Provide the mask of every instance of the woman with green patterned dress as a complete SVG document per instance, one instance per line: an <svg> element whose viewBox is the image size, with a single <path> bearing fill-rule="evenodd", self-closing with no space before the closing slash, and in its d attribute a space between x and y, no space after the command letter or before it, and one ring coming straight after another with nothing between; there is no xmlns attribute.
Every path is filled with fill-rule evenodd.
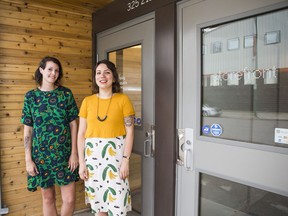
<svg viewBox="0 0 288 216"><path fill-rule="evenodd" d="M77 127L78 109L71 90L65 87L60 85L60 81L63 76L62 66L59 60L53 57L45 57L40 62L39 66L35 72L35 78L38 88L28 91L25 95L21 121L24 125L24 140L26 168L28 176L28 191L35 191L40 186L42 194L43 212L43 216L57 216L55 189L55 185L60 186L62 199L61 216L72 216L75 204L75 181L79 180L79 176L76 170L78 166L77 139Z"/></svg>
<svg viewBox="0 0 288 216"><path fill-rule="evenodd" d="M93 212L97 216L125 216L131 209L131 195L128 178L129 174L129 160L132 150L134 135L134 117L135 113L131 102L127 95L120 93L120 87L119 78L114 64L107 60L103 60L97 63L94 71L95 79L93 82L94 94L85 98L82 103L79 114L78 146L79 166L79 174L81 179L85 180L85 192L86 204L89 203Z"/></svg>

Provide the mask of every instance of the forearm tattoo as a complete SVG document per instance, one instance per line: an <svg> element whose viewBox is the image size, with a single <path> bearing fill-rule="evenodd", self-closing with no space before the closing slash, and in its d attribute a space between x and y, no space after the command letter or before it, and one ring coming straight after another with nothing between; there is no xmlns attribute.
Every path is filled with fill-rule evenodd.
<svg viewBox="0 0 288 216"><path fill-rule="evenodd" d="M27 136L25 136L24 141L24 145L25 149L30 149L31 147L31 137Z"/></svg>
<svg viewBox="0 0 288 216"><path fill-rule="evenodd" d="M130 115L132 116L125 117L124 120L125 126L128 127L132 126L134 123L134 115Z"/></svg>

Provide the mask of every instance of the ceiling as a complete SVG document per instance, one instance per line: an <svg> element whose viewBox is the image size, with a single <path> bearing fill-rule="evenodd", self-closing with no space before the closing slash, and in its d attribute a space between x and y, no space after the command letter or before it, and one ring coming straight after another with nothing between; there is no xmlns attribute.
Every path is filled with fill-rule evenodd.
<svg viewBox="0 0 288 216"><path fill-rule="evenodd" d="M26 1L22 4L33 6L37 6L35 7L61 11L65 11L65 12L69 11L69 13L81 15L86 16L92 16L92 13L96 11L113 2L115 0L51 0L47 1L39 0L24 0Z"/></svg>
<svg viewBox="0 0 288 216"><path fill-rule="evenodd" d="M113 0L72 0L74 1L68 0L50 0L49 3L50 4L54 2L57 4L57 2L61 2L61 4L65 5L70 8L74 8L91 14L96 11L113 2Z"/></svg>

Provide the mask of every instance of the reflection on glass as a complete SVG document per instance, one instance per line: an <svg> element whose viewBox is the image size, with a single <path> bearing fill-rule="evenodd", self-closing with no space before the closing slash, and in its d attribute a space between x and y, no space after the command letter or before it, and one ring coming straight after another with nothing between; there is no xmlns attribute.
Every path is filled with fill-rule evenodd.
<svg viewBox="0 0 288 216"><path fill-rule="evenodd" d="M141 155L133 153L132 153L131 157L130 169L129 180L131 192L132 202L132 208L134 212L141 213L142 203L142 182L141 169L142 165Z"/></svg>
<svg viewBox="0 0 288 216"><path fill-rule="evenodd" d="M202 29L202 47L210 45L211 52L202 53L202 128L206 128L205 134L203 130L201 135L268 145L284 147L288 148L288 48L288 9L273 12L210 27L206 27ZM221 126L222 130L217 132L217 127L211 127L215 124ZM224 47L219 51L220 44ZM210 127L210 131L206 129Z"/></svg>
<svg viewBox="0 0 288 216"><path fill-rule="evenodd" d="M123 89L123 93L127 94L131 99L135 109L135 126L141 126L142 124L141 104L142 98L141 90L142 88L142 81L141 77L142 71L142 45L136 45L134 46L122 49L108 53L108 59L113 62L116 66L118 73L119 73L121 85Z"/></svg>
<svg viewBox="0 0 288 216"><path fill-rule="evenodd" d="M288 215L288 198L284 196L259 189L220 178L205 174L200 174L200 195L199 216L268 216L283 216Z"/></svg>
<svg viewBox="0 0 288 216"><path fill-rule="evenodd" d="M127 94L131 100L134 106L135 110L135 126L142 126L142 114L141 110L142 106L141 104L142 98L142 83L141 79L142 69L142 49L141 45L137 45L108 53L108 59L113 62L116 66L119 75L123 93ZM133 213L134 212L141 214L142 204L142 174L141 176L142 164L141 155L132 152L130 166L130 172L129 179L131 192L132 204Z"/></svg>

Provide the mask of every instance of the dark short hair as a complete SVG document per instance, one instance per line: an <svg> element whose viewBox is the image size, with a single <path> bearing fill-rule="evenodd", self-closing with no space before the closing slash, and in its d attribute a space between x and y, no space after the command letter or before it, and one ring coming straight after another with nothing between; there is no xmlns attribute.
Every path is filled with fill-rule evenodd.
<svg viewBox="0 0 288 216"><path fill-rule="evenodd" d="M95 66L93 72L93 85L92 87L93 93L99 93L99 88L97 84L96 83L95 77L96 69L100 64L104 64L108 67L107 68L111 70L113 77L112 90L113 93L120 93L122 91L120 83L119 75L118 75L116 67L114 63L108 60L104 59L105 60L98 61Z"/></svg>
<svg viewBox="0 0 288 216"><path fill-rule="evenodd" d="M38 85L42 85L43 76L42 75L40 71L40 68L45 69L46 67L47 62L51 62L50 61L58 65L59 69L59 75L56 81L55 80L55 85L59 86L60 84L60 82L63 76L63 71L62 66L60 62L57 58L48 56L45 56L40 62L38 67L35 72L35 80Z"/></svg>

